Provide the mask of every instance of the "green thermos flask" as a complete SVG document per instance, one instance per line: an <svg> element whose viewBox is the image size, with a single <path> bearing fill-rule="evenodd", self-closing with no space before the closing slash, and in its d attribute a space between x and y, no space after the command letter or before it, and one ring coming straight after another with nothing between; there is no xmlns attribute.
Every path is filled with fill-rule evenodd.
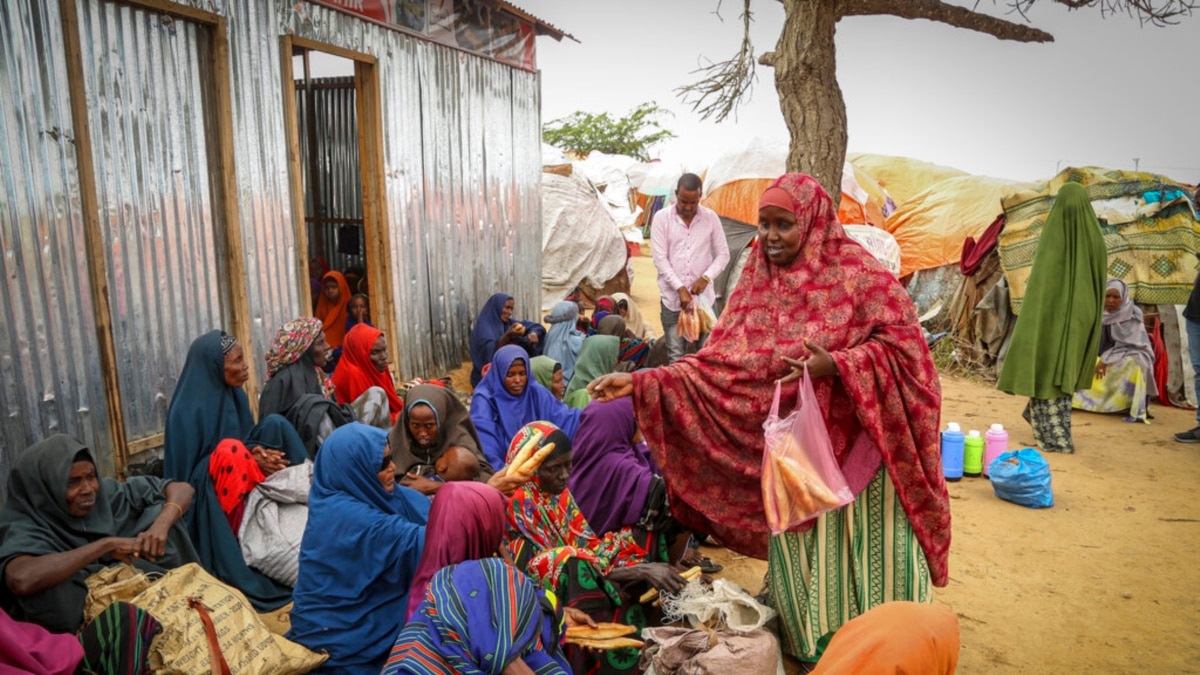
<svg viewBox="0 0 1200 675"><path fill-rule="evenodd" d="M983 470L984 442L983 438L978 430L970 430L964 441L963 475L973 477L979 477Z"/></svg>

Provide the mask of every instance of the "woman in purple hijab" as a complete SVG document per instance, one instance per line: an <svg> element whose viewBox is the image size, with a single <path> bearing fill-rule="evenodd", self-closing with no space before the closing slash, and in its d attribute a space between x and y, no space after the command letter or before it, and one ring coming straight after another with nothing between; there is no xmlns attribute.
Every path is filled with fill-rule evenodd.
<svg viewBox="0 0 1200 675"><path fill-rule="evenodd" d="M574 465L569 482L570 490L588 522L598 535L632 525L643 530L667 533L679 529L668 508L665 484L636 425L631 398L605 402L593 402L583 411L574 440Z"/></svg>

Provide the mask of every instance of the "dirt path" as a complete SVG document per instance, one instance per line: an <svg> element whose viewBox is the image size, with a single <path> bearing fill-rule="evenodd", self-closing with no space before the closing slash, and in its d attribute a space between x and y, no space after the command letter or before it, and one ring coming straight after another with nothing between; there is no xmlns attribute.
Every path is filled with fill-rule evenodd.
<svg viewBox="0 0 1200 675"><path fill-rule="evenodd" d="M1029 509L996 499L986 478L950 483L953 525L949 586L936 592L934 601L952 607L959 615L962 637L960 673L1060 673L1088 671L1122 673L1200 673L1200 507L1195 496L1200 483L1200 445L1175 444L1170 434L1193 426L1194 412L1155 407L1153 424L1126 424L1117 416L1074 413L1075 455L1049 455L1056 506L1043 510ZM959 379L943 378L943 420L982 430L995 421L1010 429L1010 447L1023 447L1033 439L1020 415L1025 401L996 391L992 386ZM635 259L634 297L647 320L658 326L658 293L648 247L644 256ZM766 564L712 548L707 553L727 566L722 576L733 579L753 593L760 588Z"/></svg>

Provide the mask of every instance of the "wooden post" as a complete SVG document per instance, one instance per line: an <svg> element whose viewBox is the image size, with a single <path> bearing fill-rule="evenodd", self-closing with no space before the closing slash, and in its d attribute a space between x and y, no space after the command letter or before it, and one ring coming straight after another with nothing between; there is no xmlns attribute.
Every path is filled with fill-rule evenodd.
<svg viewBox="0 0 1200 675"><path fill-rule="evenodd" d="M399 335L392 302L389 232L386 203L386 186L384 178L382 107L377 63L358 61L355 70L355 78L358 121L358 139L363 192L364 242L369 273L369 284L376 325L388 335L389 357L402 382L405 376L399 369Z"/></svg>
<svg viewBox="0 0 1200 675"><path fill-rule="evenodd" d="M292 35L284 35L281 40L282 47L281 72L283 95L283 107L289 171L290 198L295 236L296 258L300 298L303 304L303 314L309 314L313 306L311 287L307 281L309 252L308 232L305 217L305 191L301 163L301 155L293 62L294 51Z"/></svg>
<svg viewBox="0 0 1200 675"><path fill-rule="evenodd" d="M72 122L74 127L76 160L78 166L81 207L83 215L89 284L98 341L100 362L106 396L105 404L108 415L115 473L119 479L123 479L128 458L107 283L106 254L95 182L95 171L85 85L78 11L75 0L60 0L60 7L64 40Z"/></svg>
<svg viewBox="0 0 1200 675"><path fill-rule="evenodd" d="M258 396L250 311L248 301L247 275L246 271L236 176L236 165L233 144L233 121L230 82L229 49L226 20L218 16L214 25L210 26L211 51L210 64L214 85L213 97L216 143L216 157L209 157L210 166L215 163L216 182L221 188L221 203L229 285L232 302L232 334L242 343L244 351L251 356L246 359L250 376L245 387L251 409L257 417Z"/></svg>

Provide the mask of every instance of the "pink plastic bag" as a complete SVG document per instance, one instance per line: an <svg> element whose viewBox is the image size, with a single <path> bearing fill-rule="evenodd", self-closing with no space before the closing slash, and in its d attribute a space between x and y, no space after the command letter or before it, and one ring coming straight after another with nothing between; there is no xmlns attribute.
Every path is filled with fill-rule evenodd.
<svg viewBox="0 0 1200 675"><path fill-rule="evenodd" d="M764 427L766 445L762 467L762 493L767 522L773 534L777 535L794 528L822 513L839 508L851 502L854 498L837 463L806 366L796 409L784 419L779 418L781 383L777 382L772 408Z"/></svg>

